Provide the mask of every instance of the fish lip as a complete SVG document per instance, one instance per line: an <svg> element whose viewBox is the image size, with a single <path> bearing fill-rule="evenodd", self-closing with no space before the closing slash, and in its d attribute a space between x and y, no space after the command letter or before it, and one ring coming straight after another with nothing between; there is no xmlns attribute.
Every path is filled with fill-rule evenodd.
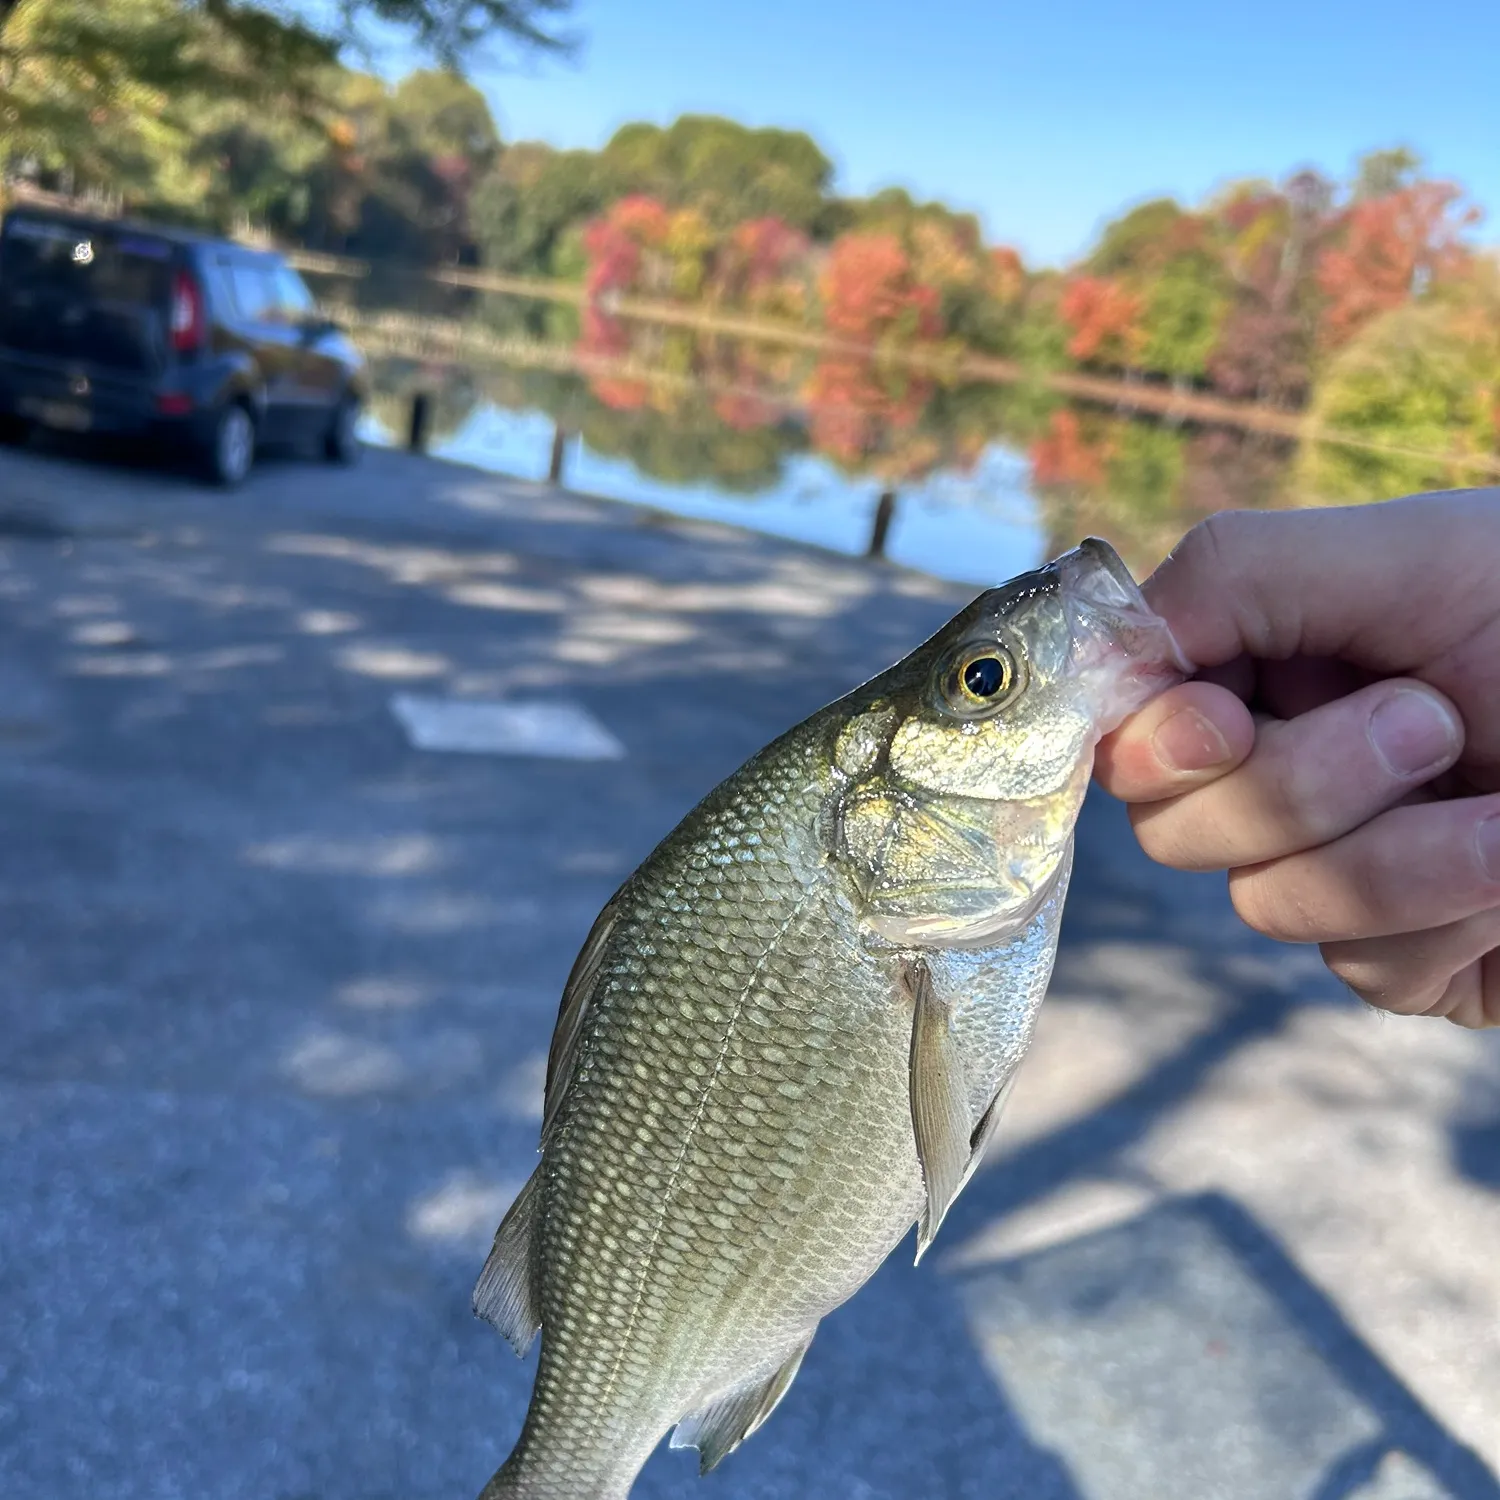
<svg viewBox="0 0 1500 1500"><path fill-rule="evenodd" d="M1087 537L1076 547L1056 559L1053 565L1063 588L1068 592L1107 609L1151 616L1152 612L1132 574L1111 544L1097 537Z"/></svg>
<svg viewBox="0 0 1500 1500"><path fill-rule="evenodd" d="M1054 563L1077 632L1091 634L1083 618L1090 615L1093 628L1103 625L1114 640L1137 659L1136 672L1168 678L1191 676L1197 670L1180 646L1166 621L1151 608L1134 577L1110 542L1090 536Z"/></svg>

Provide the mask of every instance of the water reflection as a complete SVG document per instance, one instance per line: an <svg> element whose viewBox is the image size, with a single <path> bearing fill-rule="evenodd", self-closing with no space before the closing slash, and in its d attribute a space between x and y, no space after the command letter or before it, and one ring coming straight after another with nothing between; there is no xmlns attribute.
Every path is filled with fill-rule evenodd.
<svg viewBox="0 0 1500 1500"><path fill-rule="evenodd" d="M726 521L852 553L869 551L883 495L890 522L883 555L939 576L977 584L1010 575L1090 531L1108 535L1137 570L1148 570L1194 521L1225 507L1268 507L1363 499L1475 481L1460 457L1365 450L1355 460L1277 435L1165 422L1129 410L1068 402L1037 378L1007 384L958 381L937 356L920 368L874 353L780 346L686 328L617 320L591 305L569 326L530 327L514 310L514 300L489 297L468 321L374 318L353 324L376 364L376 388L368 431L378 441L405 441L415 394L427 396L431 452L533 480L549 476L556 432L565 432L564 481L571 487L703 518ZM1320 476L1338 474L1337 494L1322 495Z"/></svg>

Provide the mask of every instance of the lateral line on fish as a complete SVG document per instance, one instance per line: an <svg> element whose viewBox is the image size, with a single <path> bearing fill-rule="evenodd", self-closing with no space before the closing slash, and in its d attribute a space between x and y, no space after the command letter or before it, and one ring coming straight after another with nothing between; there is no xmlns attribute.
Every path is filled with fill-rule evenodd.
<svg viewBox="0 0 1500 1500"><path fill-rule="evenodd" d="M644 1299L644 1290L683 1167L703 1118L709 1097L721 1074L733 1035L761 971L819 889L815 884L803 893L756 963L743 988L728 1022L714 1067L704 1087L668 1180L659 1214L648 1244L624 1333L598 1404L600 1410L606 1406L618 1380Z"/></svg>

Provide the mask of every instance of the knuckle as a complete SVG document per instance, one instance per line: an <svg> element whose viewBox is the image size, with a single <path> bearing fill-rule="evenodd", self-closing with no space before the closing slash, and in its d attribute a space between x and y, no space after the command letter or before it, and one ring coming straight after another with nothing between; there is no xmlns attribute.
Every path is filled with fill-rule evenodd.
<svg viewBox="0 0 1500 1500"><path fill-rule="evenodd" d="M1321 955L1326 966L1334 976L1352 989L1368 998L1373 993L1383 992L1387 987L1377 965L1348 952L1345 945L1336 941L1320 943Z"/></svg>
<svg viewBox="0 0 1500 1500"><path fill-rule="evenodd" d="M1333 840L1375 809L1365 790L1366 779L1353 756L1332 758L1325 747L1306 743L1307 736L1296 723L1264 725L1254 760L1257 821L1274 831L1287 849L1309 849ZM1318 733L1326 736L1326 727L1319 726Z"/></svg>
<svg viewBox="0 0 1500 1500"><path fill-rule="evenodd" d="M1191 558L1210 564L1222 565L1231 564L1237 555L1247 528L1254 525L1256 518L1243 512L1227 510L1217 512L1194 525L1183 539L1180 549Z"/></svg>
<svg viewBox="0 0 1500 1500"><path fill-rule="evenodd" d="M1309 766L1310 758L1280 753L1282 736L1263 734L1266 746L1256 770L1260 806L1259 815L1285 840L1291 840L1296 848L1321 841L1318 790L1315 783L1319 778Z"/></svg>
<svg viewBox="0 0 1500 1500"><path fill-rule="evenodd" d="M1344 832L1349 820L1342 811L1356 785L1357 769L1346 763L1334 769L1319 755L1299 752L1291 745L1279 759L1276 782L1279 811L1289 832L1298 838L1301 848L1322 844Z"/></svg>
<svg viewBox="0 0 1500 1500"><path fill-rule="evenodd" d="M1261 553L1268 515L1252 511L1230 511L1218 512L1195 525L1183 542L1190 565L1217 580L1226 597L1226 606L1238 622L1245 648L1255 655L1276 658L1294 655L1302 634L1302 612L1296 601L1276 591L1268 595L1266 580L1245 574L1244 558Z"/></svg>
<svg viewBox="0 0 1500 1500"><path fill-rule="evenodd" d="M1133 828L1141 848L1156 863L1177 869L1202 873L1224 868L1227 862L1220 857L1215 829L1195 803L1191 807L1187 796L1131 807L1130 814Z"/></svg>
<svg viewBox="0 0 1500 1500"><path fill-rule="evenodd" d="M1433 973L1429 966L1415 966L1387 957L1375 957L1364 944L1352 948L1349 944L1335 941L1321 943L1320 948L1326 968L1361 1000L1380 1009L1403 1014L1421 1014L1431 1009L1445 992L1450 976L1446 973Z"/></svg>
<svg viewBox="0 0 1500 1500"><path fill-rule="evenodd" d="M1235 912L1246 925L1266 936L1280 941L1295 942L1308 940L1307 924L1295 901L1281 888L1274 867L1232 869L1229 874L1229 893Z"/></svg>
<svg viewBox="0 0 1500 1500"><path fill-rule="evenodd" d="M1171 803L1160 802L1132 805L1129 810L1130 821L1138 843L1149 858L1158 864L1173 865L1174 842L1170 836Z"/></svg>
<svg viewBox="0 0 1500 1500"><path fill-rule="evenodd" d="M1341 904L1348 913L1351 925L1365 931L1385 931L1400 919L1403 902L1396 888L1390 863L1380 848L1359 847L1344 864L1341 883L1345 889L1345 897Z"/></svg>

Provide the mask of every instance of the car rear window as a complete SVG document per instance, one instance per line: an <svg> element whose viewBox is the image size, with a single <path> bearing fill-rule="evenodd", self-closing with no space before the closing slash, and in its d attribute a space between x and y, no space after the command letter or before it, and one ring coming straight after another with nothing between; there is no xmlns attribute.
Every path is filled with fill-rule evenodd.
<svg viewBox="0 0 1500 1500"><path fill-rule="evenodd" d="M124 227L88 226L38 217L12 215L0 235L0 343L15 349L124 368L146 368L158 358L164 317L168 308L174 248L168 240Z"/></svg>
<svg viewBox="0 0 1500 1500"><path fill-rule="evenodd" d="M10 219L0 240L0 284L7 288L47 286L87 300L158 305L166 300L172 251L170 242L152 235L24 217Z"/></svg>

